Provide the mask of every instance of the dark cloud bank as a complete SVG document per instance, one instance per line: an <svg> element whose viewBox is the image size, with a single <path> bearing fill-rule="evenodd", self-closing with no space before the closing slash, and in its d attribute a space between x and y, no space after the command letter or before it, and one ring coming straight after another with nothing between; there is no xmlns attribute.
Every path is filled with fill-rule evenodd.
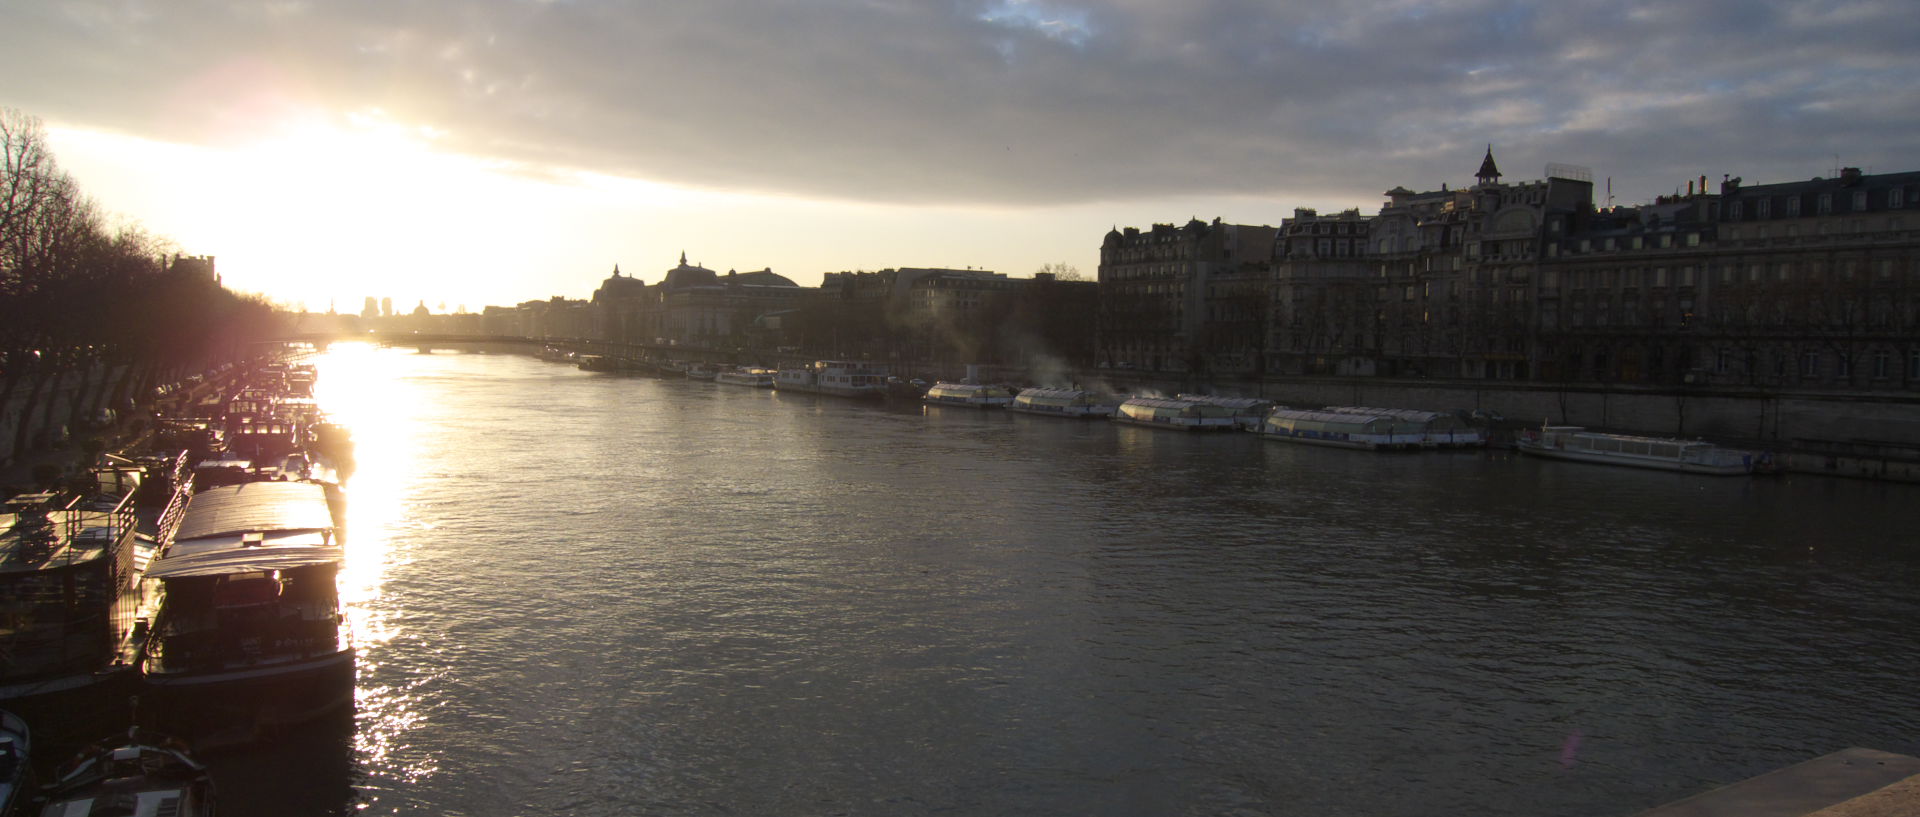
<svg viewBox="0 0 1920 817"><path fill-rule="evenodd" d="M1547 160L1586 164L1641 199L1699 175L1742 174L1751 182L1807 178L1838 162L1886 171L1920 169L1912 148L1920 109L1920 18L1909 1L1630 3L1366 0L1339 3L953 0L701 0L697 2L141 2L113 2L9 5L0 14L0 67L10 79L0 101L50 119L187 142L244 136L259 114L315 101L345 109L383 108L396 119L438 127L451 149L543 167L579 168L687 184L872 200L1032 204L1202 194L1273 195L1288 207L1367 197L1396 183L1425 188L1468 178L1491 141L1511 177L1534 177Z"/></svg>

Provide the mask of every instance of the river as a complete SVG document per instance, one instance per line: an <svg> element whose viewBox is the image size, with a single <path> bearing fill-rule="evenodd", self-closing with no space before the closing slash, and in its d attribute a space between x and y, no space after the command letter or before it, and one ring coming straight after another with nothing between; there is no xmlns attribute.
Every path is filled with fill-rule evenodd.
<svg viewBox="0 0 1920 817"><path fill-rule="evenodd" d="M1709 478L1471 453L1377 454L962 409L882 406L705 383L598 374L520 356L408 352L343 346L321 357L321 402L355 429L362 465L352 484L345 594L360 647L356 711L214 759L224 805L244 814L633 815L1621 815L1851 745L1920 754L1919 487L1817 478Z"/></svg>

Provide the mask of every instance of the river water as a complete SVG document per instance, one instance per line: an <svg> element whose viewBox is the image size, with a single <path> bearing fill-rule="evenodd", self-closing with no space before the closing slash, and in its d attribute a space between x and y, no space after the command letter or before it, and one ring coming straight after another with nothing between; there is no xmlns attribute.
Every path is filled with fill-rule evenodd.
<svg viewBox="0 0 1920 817"><path fill-rule="evenodd" d="M356 711L214 760L225 805L241 813L512 815L1621 815L1851 745L1920 754L1919 487L1813 478L1709 478L1467 453L1385 455L961 409L880 406L703 383L588 373L526 357L339 348L321 358L321 401L356 429L362 465L352 484L346 594L361 646Z"/></svg>

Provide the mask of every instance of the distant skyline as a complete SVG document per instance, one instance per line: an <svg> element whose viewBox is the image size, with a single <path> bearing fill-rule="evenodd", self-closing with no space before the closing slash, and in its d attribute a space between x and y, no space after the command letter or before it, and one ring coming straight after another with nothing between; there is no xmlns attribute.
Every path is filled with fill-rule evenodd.
<svg viewBox="0 0 1920 817"><path fill-rule="evenodd" d="M273 2L39 3L0 6L0 103L44 119L59 160L104 207L217 262L229 286L312 308L357 312L365 296L477 308L557 295L585 297L613 268L655 282L680 256L720 271L769 268L808 287L829 271L909 266L982 267L1021 277L1050 262L1095 272L1099 239L1108 228L1199 219L1276 225L1296 207L1375 210L1393 185L1423 190L1469 181L1488 142L1510 180L1538 178L1549 161L1584 165L1626 205L1731 173L1754 183L1808 179L1844 165L1880 172L1920 169L1913 134L1920 129L1920 17L1904 2L1519 3L1508 0L1360 0L1338 4L1201 0L845 0L671 3L529 0Z"/></svg>

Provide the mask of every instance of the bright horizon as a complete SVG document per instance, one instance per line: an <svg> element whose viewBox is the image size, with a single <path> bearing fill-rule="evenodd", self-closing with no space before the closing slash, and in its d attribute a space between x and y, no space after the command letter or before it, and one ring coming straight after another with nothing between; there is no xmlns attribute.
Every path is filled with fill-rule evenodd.
<svg viewBox="0 0 1920 817"><path fill-rule="evenodd" d="M107 212L139 223L190 255L213 255L228 286L317 311L358 312L366 296L450 310L590 293L614 269L653 283L685 255L714 271L770 269L808 287L830 271L903 267L983 268L1021 278L1052 262L1095 275L1099 242L1107 229L1200 219L1276 226L1297 207L1374 212L1391 186L1425 190L1468 182L1488 142L1508 180L1539 178L1550 161L1588 166L1622 205L1644 202L1702 176L1760 183L1810 178L1846 164L1877 173L1920 168L1910 137L1917 125L1920 22L1899 2L1524 5L1490 0L1368 0L1336 7L1025 0L692 4L427 0L408 6L278 3L138 9L49 3L0 10L0 67L22 80L0 102L44 121L58 161Z"/></svg>

